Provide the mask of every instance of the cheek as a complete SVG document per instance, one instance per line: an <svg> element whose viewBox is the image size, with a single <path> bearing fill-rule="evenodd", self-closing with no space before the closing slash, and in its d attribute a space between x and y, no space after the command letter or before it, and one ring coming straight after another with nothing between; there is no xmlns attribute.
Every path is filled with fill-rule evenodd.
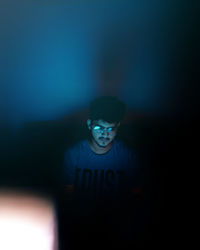
<svg viewBox="0 0 200 250"><path fill-rule="evenodd" d="M92 132L92 137L95 139L99 138L98 137L96 133Z"/></svg>
<svg viewBox="0 0 200 250"><path fill-rule="evenodd" d="M108 137L112 140L116 137L116 134L112 134Z"/></svg>
<svg viewBox="0 0 200 250"><path fill-rule="evenodd" d="M116 134L117 133L112 133L108 136L111 138L114 138Z"/></svg>

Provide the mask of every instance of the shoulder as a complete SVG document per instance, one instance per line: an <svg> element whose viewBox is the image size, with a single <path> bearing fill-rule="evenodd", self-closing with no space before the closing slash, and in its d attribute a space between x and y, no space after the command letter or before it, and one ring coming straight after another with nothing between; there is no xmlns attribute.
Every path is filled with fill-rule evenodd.
<svg viewBox="0 0 200 250"><path fill-rule="evenodd" d="M115 140L114 145L115 149L125 154L130 154L135 155L136 153L136 151L132 148L128 147L125 143L119 140Z"/></svg>
<svg viewBox="0 0 200 250"><path fill-rule="evenodd" d="M79 154L85 147L86 149L86 146L87 140L82 140L72 145L68 148L65 150L64 154L67 158L67 156L71 156Z"/></svg>
<svg viewBox="0 0 200 250"><path fill-rule="evenodd" d="M85 140L82 140L72 145L65 150L63 159L64 163L64 165L70 166L73 165L73 166L77 165L83 151L83 147L84 148L86 143Z"/></svg>
<svg viewBox="0 0 200 250"><path fill-rule="evenodd" d="M115 142L114 148L115 146L115 150L117 154L120 158L124 159L124 162L127 162L128 165L133 165L138 167L138 155L137 151L133 148L128 147L124 142L117 140Z"/></svg>

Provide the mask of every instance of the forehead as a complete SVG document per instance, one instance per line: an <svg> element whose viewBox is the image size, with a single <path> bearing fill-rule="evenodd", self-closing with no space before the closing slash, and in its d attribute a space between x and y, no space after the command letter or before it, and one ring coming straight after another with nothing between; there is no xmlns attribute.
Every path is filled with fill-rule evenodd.
<svg viewBox="0 0 200 250"><path fill-rule="evenodd" d="M106 128L111 127L117 126L116 125L116 123L110 123L103 120L94 120L93 122L94 124L102 126Z"/></svg>

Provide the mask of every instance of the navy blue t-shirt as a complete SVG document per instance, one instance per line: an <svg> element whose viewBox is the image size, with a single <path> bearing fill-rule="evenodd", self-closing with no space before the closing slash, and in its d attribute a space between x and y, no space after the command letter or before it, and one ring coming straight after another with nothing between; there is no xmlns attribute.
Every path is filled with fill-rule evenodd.
<svg viewBox="0 0 200 250"><path fill-rule="evenodd" d="M64 179L65 185L75 185L76 190L80 195L86 194L92 197L96 197L108 195L114 195L120 193L120 191L138 187L140 183L138 172L139 168L137 159L136 154L123 143L114 139L112 147L107 153L103 154L97 154L92 151L89 145L87 140L83 140L73 146L65 152L64 159Z"/></svg>

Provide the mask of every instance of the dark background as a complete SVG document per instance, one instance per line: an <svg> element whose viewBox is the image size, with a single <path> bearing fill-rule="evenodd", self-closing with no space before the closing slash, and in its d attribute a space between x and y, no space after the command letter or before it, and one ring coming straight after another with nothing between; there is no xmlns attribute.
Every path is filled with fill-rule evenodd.
<svg viewBox="0 0 200 250"><path fill-rule="evenodd" d="M127 104L127 112L119 132L119 138L138 151L144 173L146 214L148 214L142 247L149 247L149 244L157 248L171 246L172 242L184 243L188 237L179 238L178 234L189 233L187 214L189 213L186 207L191 204L190 195L191 182L194 178L195 161L198 151L193 148L193 140L197 141L198 121L198 66L199 50L198 23L198 2L180 1L119 1L61 1L20 1L2 0L0 4L0 29L1 33L0 48L0 119L0 185L17 185L43 187L53 192L60 193L61 168L63 151L73 143L87 136L86 122L88 103L97 96L108 94L117 96Z"/></svg>

